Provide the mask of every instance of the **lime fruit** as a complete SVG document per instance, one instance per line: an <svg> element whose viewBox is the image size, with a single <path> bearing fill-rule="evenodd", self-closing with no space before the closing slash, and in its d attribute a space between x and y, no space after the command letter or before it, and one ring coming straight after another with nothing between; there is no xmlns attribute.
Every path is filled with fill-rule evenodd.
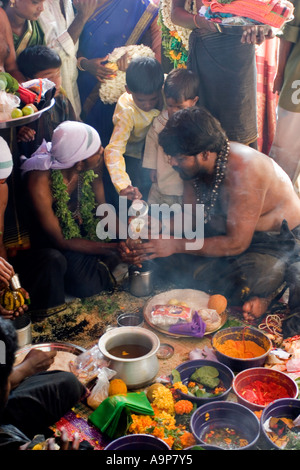
<svg viewBox="0 0 300 470"><path fill-rule="evenodd" d="M23 117L24 116L28 116L34 114L34 110L31 106L27 105L22 108Z"/></svg>
<svg viewBox="0 0 300 470"><path fill-rule="evenodd" d="M19 118L23 116L23 113L21 109L19 108L14 108L11 113L11 118L14 119Z"/></svg>

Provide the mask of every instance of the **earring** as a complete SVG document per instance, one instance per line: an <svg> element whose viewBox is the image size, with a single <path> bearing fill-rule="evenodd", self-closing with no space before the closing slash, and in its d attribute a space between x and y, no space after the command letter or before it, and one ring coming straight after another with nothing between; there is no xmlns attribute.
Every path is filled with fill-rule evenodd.
<svg viewBox="0 0 300 470"><path fill-rule="evenodd" d="M12 9L15 5L15 0L10 0L10 6Z"/></svg>

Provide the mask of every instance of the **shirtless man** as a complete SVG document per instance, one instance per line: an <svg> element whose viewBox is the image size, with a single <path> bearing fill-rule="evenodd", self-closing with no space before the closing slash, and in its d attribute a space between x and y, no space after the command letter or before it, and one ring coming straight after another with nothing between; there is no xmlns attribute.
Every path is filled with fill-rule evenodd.
<svg viewBox="0 0 300 470"><path fill-rule="evenodd" d="M245 145L228 141L225 133L217 120L203 108L192 108L178 111L169 121L159 137L159 142L166 154L170 156L170 163L179 173L184 182L184 204L204 203L207 216L204 231L204 243L202 248L191 251L186 249L186 238L153 239L148 242L134 245L134 262L183 254L191 258L194 268L194 276L199 282L199 289L211 275L210 281L213 287L220 281L221 271L228 261L221 284L229 284L234 272L247 282L245 286L250 287L250 295L243 305L243 315L246 320L253 320L265 313L272 295L283 283L285 272L290 260L295 260L297 237L300 241L300 231L296 229L300 224L300 202L287 175L272 159ZM284 233L293 240L293 246L288 255L284 250L286 238ZM278 239L276 246L270 241L275 234ZM207 269L209 265L214 267L211 271ZM182 259L178 269L183 266Z"/></svg>

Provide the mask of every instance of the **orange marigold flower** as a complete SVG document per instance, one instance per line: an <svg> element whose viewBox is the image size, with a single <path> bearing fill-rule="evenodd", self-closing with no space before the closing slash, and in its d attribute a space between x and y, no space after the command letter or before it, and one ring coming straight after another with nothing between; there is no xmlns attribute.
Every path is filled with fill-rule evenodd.
<svg viewBox="0 0 300 470"><path fill-rule="evenodd" d="M181 437L180 435L180 440L183 447L184 448L189 447L196 444L196 441L192 433L188 432L184 432L184 433Z"/></svg>
<svg viewBox="0 0 300 470"><path fill-rule="evenodd" d="M168 437L163 439L163 441L167 443L168 446L169 444L169 446L172 450L172 447L174 443L174 438L171 436Z"/></svg>
<svg viewBox="0 0 300 470"><path fill-rule="evenodd" d="M162 427L155 427L152 433L152 435L158 438L163 439L164 437L164 428Z"/></svg>
<svg viewBox="0 0 300 470"><path fill-rule="evenodd" d="M175 403L174 407L175 411L175 413L180 415L191 412L193 408L193 404L191 401L185 400L179 400L179 401Z"/></svg>
<svg viewBox="0 0 300 470"><path fill-rule="evenodd" d="M177 31L170 31L170 36L174 37L176 39L181 42L180 36L178 35Z"/></svg>
<svg viewBox="0 0 300 470"><path fill-rule="evenodd" d="M188 383L188 387L191 388L192 388L196 386L196 382L192 382L192 381Z"/></svg>

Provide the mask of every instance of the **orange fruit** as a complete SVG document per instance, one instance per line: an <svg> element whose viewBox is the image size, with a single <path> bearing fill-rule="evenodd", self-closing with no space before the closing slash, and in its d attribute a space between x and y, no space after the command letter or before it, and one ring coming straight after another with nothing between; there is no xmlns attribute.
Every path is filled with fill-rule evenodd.
<svg viewBox="0 0 300 470"><path fill-rule="evenodd" d="M208 302L208 308L216 310L218 314L220 314L226 309L227 305L227 300L224 296L219 294L214 294L216 295L211 295Z"/></svg>

